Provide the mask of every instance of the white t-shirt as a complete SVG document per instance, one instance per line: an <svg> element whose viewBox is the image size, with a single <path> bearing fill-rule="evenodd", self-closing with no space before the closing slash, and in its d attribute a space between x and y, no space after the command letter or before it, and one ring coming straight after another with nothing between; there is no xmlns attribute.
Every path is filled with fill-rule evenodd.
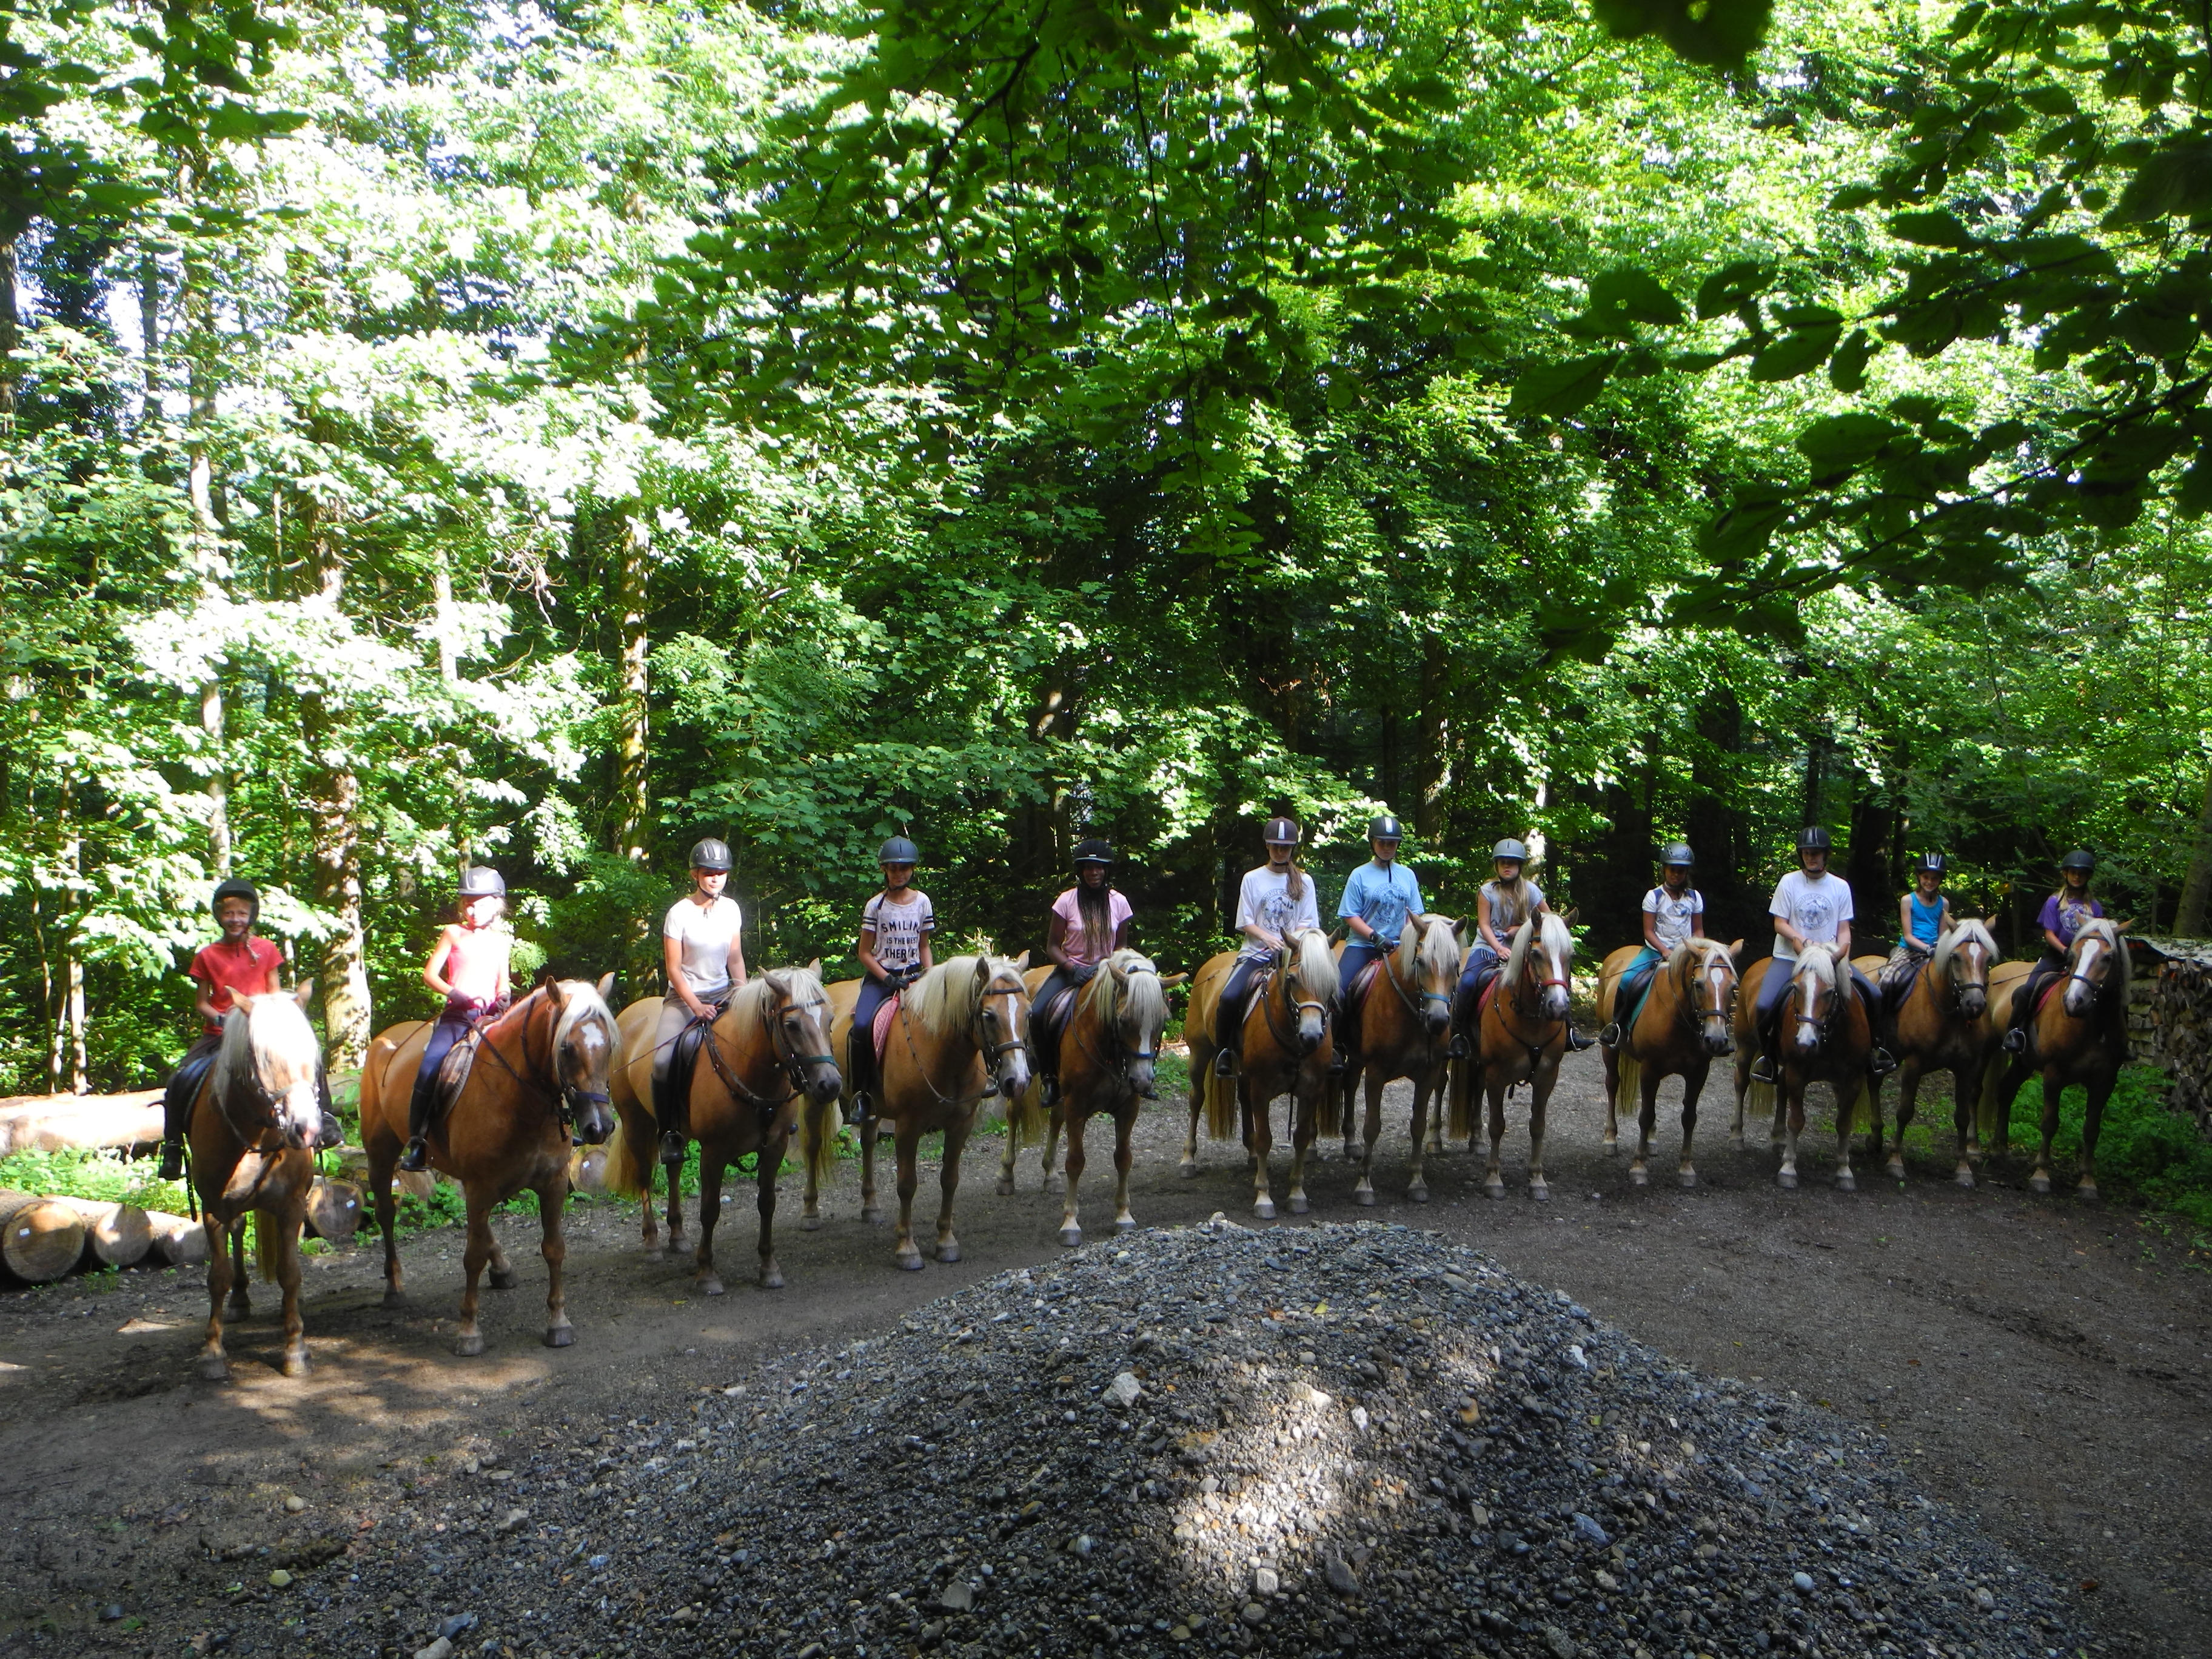
<svg viewBox="0 0 2212 1659"><path fill-rule="evenodd" d="M1841 924L1854 918L1853 897L1847 882L1828 872L1813 878L1801 870L1784 874L1770 901L1770 915L1785 919L1802 933L1808 943L1831 944L1838 940ZM1794 962L1797 954L1795 945L1778 933L1772 954L1778 958Z"/></svg>
<svg viewBox="0 0 2212 1659"><path fill-rule="evenodd" d="M1240 887L1235 925L1240 931L1248 926L1259 925L1285 939L1296 928L1316 928L1321 925L1312 878L1301 875L1302 891L1295 900L1289 894L1289 872L1279 873L1264 865L1246 872ZM1245 958L1263 959L1273 955L1267 948L1249 939L1239 954Z"/></svg>
<svg viewBox="0 0 2212 1659"><path fill-rule="evenodd" d="M664 937L681 941L680 974L690 990L702 998L719 994L730 986L729 959L732 945L738 938L743 922L740 907L735 901L724 895L705 908L689 897L672 905L664 923Z"/></svg>
<svg viewBox="0 0 2212 1659"><path fill-rule="evenodd" d="M869 900L864 909L863 928L874 933L874 955L887 972L920 967L923 937L935 931L933 908L927 895L910 888L911 902L902 903L891 902L881 891Z"/></svg>
<svg viewBox="0 0 2212 1659"><path fill-rule="evenodd" d="M1696 932L1696 920L1705 913L1705 902L1700 893L1693 889L1686 890L1679 896L1669 894L1662 885L1648 891L1642 903L1643 911L1655 917L1654 931L1662 951L1670 953Z"/></svg>

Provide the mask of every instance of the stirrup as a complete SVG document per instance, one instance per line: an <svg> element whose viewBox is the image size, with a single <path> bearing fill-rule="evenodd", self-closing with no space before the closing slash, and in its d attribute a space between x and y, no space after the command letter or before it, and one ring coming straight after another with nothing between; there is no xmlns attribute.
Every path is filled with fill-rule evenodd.
<svg viewBox="0 0 2212 1659"><path fill-rule="evenodd" d="M2008 1029L2002 1038L2002 1047L2007 1053L2020 1054L2026 1052L2027 1043L2026 1028L2014 1026Z"/></svg>
<svg viewBox="0 0 2212 1659"><path fill-rule="evenodd" d="M1607 1024L1601 1030L1596 1040L1599 1044L1607 1048L1617 1048L1620 1046L1623 1034L1620 1022L1614 1021Z"/></svg>
<svg viewBox="0 0 2212 1659"><path fill-rule="evenodd" d="M1887 1048L1876 1045L1869 1056L1869 1069L1871 1075L1880 1078L1896 1069L1899 1062Z"/></svg>
<svg viewBox="0 0 2212 1659"><path fill-rule="evenodd" d="M872 1119L874 1115L871 1091L866 1088L856 1088L846 1102L843 1115L843 1121L848 1127L857 1126Z"/></svg>
<svg viewBox="0 0 2212 1659"><path fill-rule="evenodd" d="M672 1129L663 1133L659 1138L659 1161L665 1165L680 1165L684 1160L687 1150L687 1138L681 1131Z"/></svg>
<svg viewBox="0 0 2212 1659"><path fill-rule="evenodd" d="M1057 1077L1052 1073L1040 1073L1038 1079L1041 1105L1048 1109L1057 1103L1060 1098L1060 1087Z"/></svg>
<svg viewBox="0 0 2212 1659"><path fill-rule="evenodd" d="M157 1178L166 1182L178 1182L183 1178L183 1161L184 1151L181 1140L166 1139L161 1144L161 1156Z"/></svg>
<svg viewBox="0 0 2212 1659"><path fill-rule="evenodd" d="M1467 1036L1464 1031L1455 1027L1448 1046L1448 1057L1454 1059L1468 1059L1472 1052Z"/></svg>
<svg viewBox="0 0 2212 1659"><path fill-rule="evenodd" d="M1754 1060L1749 1074L1752 1080L1771 1085L1777 1081L1776 1069L1771 1057L1762 1054Z"/></svg>
<svg viewBox="0 0 2212 1659"><path fill-rule="evenodd" d="M1213 1075L1224 1079L1233 1077L1236 1073L1237 1057L1233 1050L1224 1048L1217 1052L1213 1063Z"/></svg>
<svg viewBox="0 0 2212 1659"><path fill-rule="evenodd" d="M1570 1052L1578 1052L1596 1046L1599 1039L1589 1038L1571 1024L1567 1027L1566 1047Z"/></svg>
<svg viewBox="0 0 2212 1659"><path fill-rule="evenodd" d="M398 1162L398 1169L409 1173L423 1172L428 1167L427 1138L420 1135L410 1138Z"/></svg>

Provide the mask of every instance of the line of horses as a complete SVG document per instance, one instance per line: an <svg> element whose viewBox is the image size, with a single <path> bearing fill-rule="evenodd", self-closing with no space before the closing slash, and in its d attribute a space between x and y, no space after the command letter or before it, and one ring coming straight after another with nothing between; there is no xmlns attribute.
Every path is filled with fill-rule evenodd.
<svg viewBox="0 0 2212 1659"><path fill-rule="evenodd" d="M1881 1034L1838 950L1820 946L1736 971L1742 945L1692 939L1662 962L1634 1009L1615 1006L1636 947L1613 951L1601 968L1598 1013L1622 1028L1603 1050L1608 1099L1606 1149L1617 1150L1620 1116L1636 1116L1632 1182L1647 1182L1660 1083L1682 1079L1680 1184L1692 1187L1698 1102L1715 1059L1735 1057L1734 1146L1742 1148L1747 1107L1771 1108L1780 1185L1795 1188L1808 1087L1825 1081L1837 1097L1839 1187L1849 1190L1858 1107L1881 1149L1881 1085L1869 1067L1878 1036L1895 1048L1902 1085L1887 1169L1903 1178L1903 1138L1923 1077L1953 1073L1960 1185L2002 1146L2012 1099L2032 1075L2043 1079L2042 1138L2030 1186L2048 1193L2061 1091L2087 1085L2079 1194L2095 1197L2094 1156L2102 1112L2124 1057L2129 952L2112 923L2088 921L2030 1018L2027 1049L2008 1055L2001 1042L2027 963L2001 963L1987 927L1969 919L1947 932ZM1214 1075L1216 1012L1235 953L1217 954L1188 978L1189 1118L1181 1173L1198 1175L1198 1131L1243 1142L1259 1218L1276 1213L1269 1182L1275 1102L1289 1099L1289 1208L1305 1212L1304 1167L1317 1139L1341 1136L1360 1204L1376 1201L1371 1169L1385 1086L1404 1078L1413 1085L1409 1199L1425 1202L1424 1157L1477 1135L1476 1090L1487 1105L1486 1193L1506 1195L1501 1160L1509 1094L1528 1086L1529 1195L1544 1200L1545 1113L1570 1036L1571 918L1544 915L1522 926L1481 1002L1474 1042L1451 1056L1451 1000L1466 957L1461 921L1422 914L1368 976L1355 1065L1334 1066L1338 959L1321 931L1292 934L1249 999L1235 1076ZM997 1189L1011 1194L1019 1152L1041 1145L1048 1190L1060 1137L1067 1139L1060 1242L1076 1245L1088 1121L1103 1114L1115 1121L1115 1229L1130 1231L1131 1131L1153 1087L1173 976L1137 951L1119 950L1074 994L1060 1047L1060 1095L1048 1109L1030 1063L1030 1003L1049 969L988 954L951 957L906 989L893 1007L870 1106L859 1121L862 1220L879 1222L876 1142L887 1130L896 1148L897 1266L921 1268L912 1213L921 1137L945 1134L934 1255L959 1260L953 1217L963 1149L986 1101L1004 1100L1010 1125ZM547 981L481 1028L464 1080L429 1134L431 1164L463 1186L467 1217L459 1353L479 1354L478 1281L511 1289L517 1275L489 1226L491 1211L526 1189L538 1195L549 1280L547 1345L573 1341L562 1296L562 1220L574 1147L606 1144L611 1187L641 1198L645 1247L655 1256L684 1249L683 1203L671 1170L665 1246L653 1204L659 1127L649 1105L659 997L612 1012L602 981ZM846 1054L860 981L823 984L817 963L757 974L720 1011L690 1079L687 1130L701 1148L696 1286L720 1295L712 1248L726 1174L744 1156L756 1156L761 1284L782 1285L773 1240L778 1172L795 1134L805 1170L803 1229L823 1225L820 1198L854 1102L835 1056ZM224 1377L223 1313L248 1311L241 1219L253 1211L261 1271L282 1286L286 1374L309 1369L299 1308L299 1249L320 1119L315 1034L292 994L240 997L191 1120L191 1176L209 1231L210 1314L201 1369ZM361 1073L361 1129L385 1251L387 1306L403 1299L392 1177L406 1139L408 1097L429 1024L410 1021L377 1034ZM1776 1081L1753 1081L1754 1007L1765 974L1792 975L1779 1014Z"/></svg>

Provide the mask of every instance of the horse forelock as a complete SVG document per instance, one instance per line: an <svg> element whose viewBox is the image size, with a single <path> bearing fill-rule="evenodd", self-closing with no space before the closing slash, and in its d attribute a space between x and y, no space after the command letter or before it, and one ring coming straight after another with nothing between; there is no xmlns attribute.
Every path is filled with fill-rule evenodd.
<svg viewBox="0 0 2212 1659"><path fill-rule="evenodd" d="M554 1024L553 1040L556 1054L572 1042L579 1027L588 1022L600 1026L606 1042L611 1068L620 1066L622 1042L618 1024L611 1008L594 984L585 980L557 981L562 1004Z"/></svg>
<svg viewBox="0 0 2212 1659"><path fill-rule="evenodd" d="M235 1006L226 1015L215 1079L218 1090L226 1091L238 1081L250 1079L266 1095L279 1097L302 1083L313 1083L319 1064L319 1050L312 1025L296 1000L290 996L275 995L257 999L252 1011Z"/></svg>
<svg viewBox="0 0 2212 1659"><path fill-rule="evenodd" d="M1939 981L1948 975L1959 950L1966 944L1978 945L1984 950L1988 962L1995 962L2000 954L1996 940L1984 923L1976 917L1957 920L1952 927L1940 936L1929 964L1931 971Z"/></svg>
<svg viewBox="0 0 2212 1659"><path fill-rule="evenodd" d="M1141 951L1125 947L1115 951L1083 990L1082 1000L1101 1026L1111 1028L1127 1016L1135 1018L1141 1029L1159 1029L1164 1023L1168 1005L1157 964Z"/></svg>
<svg viewBox="0 0 2212 1659"><path fill-rule="evenodd" d="M763 978L782 981L786 1000L794 1006L807 1007L827 1004L826 992L818 973L810 967L798 965L769 970Z"/></svg>
<svg viewBox="0 0 2212 1659"><path fill-rule="evenodd" d="M1535 936L1535 918L1532 916L1516 929L1509 951L1509 955L1501 977L1505 984L1517 987L1532 943Z"/></svg>
<svg viewBox="0 0 2212 1659"><path fill-rule="evenodd" d="M2132 982L2132 962L2117 924L2107 918L2088 918L2082 922L2069 953L2069 969L2078 962L2083 943L2093 939L2105 945L2114 959L2111 981L2116 991L2124 998Z"/></svg>
<svg viewBox="0 0 2212 1659"><path fill-rule="evenodd" d="M1328 938L1322 929L1307 929L1297 935L1291 947L1295 957L1295 975L1306 997L1325 1001L1337 995L1340 981L1335 957L1329 948Z"/></svg>
<svg viewBox="0 0 2212 1659"><path fill-rule="evenodd" d="M771 1014L770 1002L779 996L789 998L790 987L782 969L756 974L732 994L728 1008L741 1026L766 1023Z"/></svg>
<svg viewBox="0 0 2212 1659"><path fill-rule="evenodd" d="M1834 990L1838 985L1838 964L1842 951L1838 945L1825 943L1807 944L1800 951L1792 975L1793 979L1803 975L1809 969L1826 988Z"/></svg>
<svg viewBox="0 0 2212 1659"><path fill-rule="evenodd" d="M1012 959L971 953L951 958L938 964L907 993L910 1016L927 1032L940 1037L955 1034L972 1022L985 994L998 981L1010 978L1017 988L1021 984L1019 973ZM987 975L979 978L975 969L978 961L988 963Z"/></svg>
<svg viewBox="0 0 2212 1659"><path fill-rule="evenodd" d="M1455 981L1460 972L1461 953L1458 938L1447 918L1425 915L1416 918L1407 930L1407 936L1418 931L1418 951L1400 963L1401 977L1411 977L1417 972L1439 974ZM1408 937L1401 934L1400 951L1406 952Z"/></svg>

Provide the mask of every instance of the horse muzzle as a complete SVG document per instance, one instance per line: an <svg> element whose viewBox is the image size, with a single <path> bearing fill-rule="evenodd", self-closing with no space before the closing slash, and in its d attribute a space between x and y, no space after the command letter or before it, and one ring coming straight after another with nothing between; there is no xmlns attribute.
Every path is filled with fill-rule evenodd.
<svg viewBox="0 0 2212 1659"><path fill-rule="evenodd" d="M810 1100L816 1105L824 1105L836 1099L843 1092L843 1080L840 1070L832 1063L810 1068L804 1091Z"/></svg>
<svg viewBox="0 0 2212 1659"><path fill-rule="evenodd" d="M606 1097L587 1095L580 1091L571 1090L567 1093L567 1100L573 1119L572 1136L577 1145L597 1146L605 1143L612 1133L614 1117Z"/></svg>
<svg viewBox="0 0 2212 1659"><path fill-rule="evenodd" d="M1006 1099L1017 1100L1028 1091L1030 1079L1029 1067L1024 1060L1016 1057L1000 1071L996 1081L996 1092Z"/></svg>
<svg viewBox="0 0 2212 1659"><path fill-rule="evenodd" d="M1716 1030L1714 1022L1709 1022L1703 1036L1704 1045L1708 1054L1716 1057L1731 1056L1735 1051L1735 1043L1732 1033L1725 1024L1720 1024Z"/></svg>

